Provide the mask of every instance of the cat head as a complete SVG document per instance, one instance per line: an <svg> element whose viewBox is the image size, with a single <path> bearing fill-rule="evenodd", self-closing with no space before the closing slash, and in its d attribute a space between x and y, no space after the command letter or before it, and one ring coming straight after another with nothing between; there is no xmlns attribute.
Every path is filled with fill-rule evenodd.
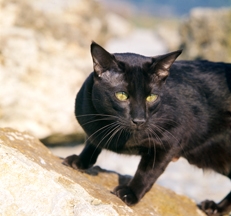
<svg viewBox="0 0 231 216"><path fill-rule="evenodd" d="M101 77L104 72L112 71L117 72L121 72L121 71L125 72L124 64L128 63L131 66L145 67L146 70L149 74L154 76L157 82L161 83L167 78L169 74L169 70L171 66L178 56L181 54L182 50L180 50L162 55L157 56L153 57L146 57L141 55L130 53L111 54L102 47L96 43L92 41L91 48L91 53L93 61L94 71L98 77Z"/></svg>
<svg viewBox="0 0 231 216"><path fill-rule="evenodd" d="M137 128L146 123L148 118L156 112L161 101L160 95L162 87L169 75L169 71L171 66L177 57L181 54L181 50L162 55L151 57L146 57L141 55L130 53L119 53L111 54L99 45L92 41L91 48L91 53L93 61L94 74L93 99L94 106L98 113L113 115L121 119L124 123L134 128Z"/></svg>

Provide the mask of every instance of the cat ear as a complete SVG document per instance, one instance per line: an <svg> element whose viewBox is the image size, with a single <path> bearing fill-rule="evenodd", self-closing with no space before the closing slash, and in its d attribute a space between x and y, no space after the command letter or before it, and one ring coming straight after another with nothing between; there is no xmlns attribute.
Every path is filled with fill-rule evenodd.
<svg viewBox="0 0 231 216"><path fill-rule="evenodd" d="M162 55L155 57L153 57L153 62L151 66L151 71L156 77L159 81L163 81L168 77L170 68L171 66L179 55L182 53L182 50L178 50L178 51L173 52L165 54L166 55Z"/></svg>
<svg viewBox="0 0 231 216"><path fill-rule="evenodd" d="M104 72L110 69L114 66L115 66L114 56L108 52L102 47L93 41L91 45L91 53L93 61L93 65L95 73L100 77L102 74Z"/></svg>

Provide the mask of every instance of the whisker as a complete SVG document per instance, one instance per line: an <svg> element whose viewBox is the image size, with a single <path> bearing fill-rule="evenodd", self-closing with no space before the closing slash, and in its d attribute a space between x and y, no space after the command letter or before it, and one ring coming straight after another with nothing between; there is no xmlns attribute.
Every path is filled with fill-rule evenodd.
<svg viewBox="0 0 231 216"><path fill-rule="evenodd" d="M104 126L105 127L101 127L101 128L97 130L88 137L86 141L90 140L94 135L100 131L101 131L101 133L96 136L99 136L102 132L102 130L103 130L111 125L114 125L116 123L114 122L113 122L109 124Z"/></svg>
<svg viewBox="0 0 231 216"><path fill-rule="evenodd" d="M110 117L119 118L117 116L105 114L86 114L82 115L76 115L76 117L82 117L95 116L101 116Z"/></svg>
<svg viewBox="0 0 231 216"><path fill-rule="evenodd" d="M154 169L156 160L156 146L154 142L153 141L154 145L153 144L154 149L153 160L152 169ZM151 134L153 132L148 128L148 130ZM148 134L148 137L151 141L150 135L149 137L149 132ZM150 146L150 142L149 140L149 144Z"/></svg>
<svg viewBox="0 0 231 216"><path fill-rule="evenodd" d="M117 149L117 145L120 137L124 131L124 127L121 126L121 129L116 142L116 147Z"/></svg>
<svg viewBox="0 0 231 216"><path fill-rule="evenodd" d="M161 146L163 146L166 151L165 144L164 146L163 142L156 132L155 132L153 128L149 128L157 140L160 142ZM151 125L154 126L155 128L158 126L155 125Z"/></svg>
<svg viewBox="0 0 231 216"><path fill-rule="evenodd" d="M118 128L113 127L116 126L117 123L114 123L114 125L111 125L110 128L107 129L107 131L105 131L106 136L96 145L99 146L105 138L106 138ZM109 143L108 140L104 146L106 147L107 143ZM108 132L109 131L111 132Z"/></svg>
<svg viewBox="0 0 231 216"><path fill-rule="evenodd" d="M106 147L108 144L108 147L110 143L113 138L120 130L119 131L120 125L117 125L114 129L113 127L113 131L110 132L112 133L105 144Z"/></svg>
<svg viewBox="0 0 231 216"><path fill-rule="evenodd" d="M107 121L112 120L114 119L108 118L102 118L100 119L95 119L91 121L89 121L85 123L81 124L82 126L95 122L105 121L109 120Z"/></svg>
<svg viewBox="0 0 231 216"><path fill-rule="evenodd" d="M103 133L108 133L106 132L112 129L110 128L113 128L116 123L114 122L101 128L92 134L91 135L86 141L90 140L90 139L92 136L100 131L101 131L95 138L96 139L99 135ZM95 151L96 151L97 147L98 149L101 143L107 136L105 136L96 146L96 148L91 157L93 156ZM103 129L107 128L106 131L103 131L101 130L105 130ZM93 141L94 143L94 140Z"/></svg>
<svg viewBox="0 0 231 216"><path fill-rule="evenodd" d="M166 132L169 139L174 138L172 139L176 139L175 140L180 147L182 151L184 151L183 147L180 142L180 140L175 137L171 132L164 128L156 124L156 126L157 128L155 129L159 130L160 133ZM169 141L167 141L169 145L170 147L170 145Z"/></svg>
<svg viewBox="0 0 231 216"><path fill-rule="evenodd" d="M147 133L148 139L148 143L149 147L148 150L149 148L148 153L150 153L151 145L150 140L151 142L151 139L148 132L150 132L150 130L148 128L146 135Z"/></svg>
<svg viewBox="0 0 231 216"><path fill-rule="evenodd" d="M163 117L159 117L155 119L155 122L158 122L159 124L163 124L174 127L175 125L176 127L179 123L172 119Z"/></svg>

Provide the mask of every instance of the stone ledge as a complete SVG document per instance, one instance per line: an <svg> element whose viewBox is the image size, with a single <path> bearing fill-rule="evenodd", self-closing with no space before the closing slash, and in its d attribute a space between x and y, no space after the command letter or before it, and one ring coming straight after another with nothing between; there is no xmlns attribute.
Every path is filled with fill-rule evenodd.
<svg viewBox="0 0 231 216"><path fill-rule="evenodd" d="M98 167L93 168L89 170L89 174L79 172L61 164L61 160L55 156L37 139L27 133L23 133L9 128L1 128L0 134L0 215L52 215L57 216L62 215L85 215L135 215L139 216L146 215L162 216L166 215L179 216L200 216L205 215L196 208L196 204L184 196L180 196L171 191L157 185L144 197L140 203L132 207L128 207L119 199L109 192L118 184L118 180L127 180L130 178L110 171L103 170Z"/></svg>

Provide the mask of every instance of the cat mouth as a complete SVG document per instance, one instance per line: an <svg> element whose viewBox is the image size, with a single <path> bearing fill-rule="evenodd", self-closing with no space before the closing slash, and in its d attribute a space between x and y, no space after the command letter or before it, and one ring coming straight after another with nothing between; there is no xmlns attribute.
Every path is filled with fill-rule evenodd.
<svg viewBox="0 0 231 216"><path fill-rule="evenodd" d="M146 138L144 131L144 127L143 129L139 128L135 128L132 132L132 137L133 135L134 139L138 140L142 140Z"/></svg>
<svg viewBox="0 0 231 216"><path fill-rule="evenodd" d="M137 127L132 129L134 135L135 134L141 134L145 129L142 127Z"/></svg>

